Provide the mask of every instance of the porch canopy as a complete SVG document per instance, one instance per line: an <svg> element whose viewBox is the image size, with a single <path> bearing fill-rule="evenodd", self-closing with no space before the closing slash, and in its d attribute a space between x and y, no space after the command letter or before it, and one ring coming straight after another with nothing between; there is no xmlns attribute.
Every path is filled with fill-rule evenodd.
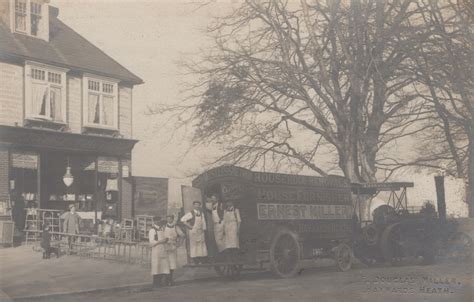
<svg viewBox="0 0 474 302"><path fill-rule="evenodd" d="M95 135L87 135L32 128L6 126L0 125L0 142L9 143L19 146L30 147L68 151L84 152L112 156L122 156L130 154L134 146L138 142L137 140Z"/></svg>

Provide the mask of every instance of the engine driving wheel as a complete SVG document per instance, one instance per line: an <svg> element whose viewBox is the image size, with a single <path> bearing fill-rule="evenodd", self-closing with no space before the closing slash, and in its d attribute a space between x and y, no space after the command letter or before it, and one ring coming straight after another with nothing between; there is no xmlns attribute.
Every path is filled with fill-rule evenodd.
<svg viewBox="0 0 474 302"><path fill-rule="evenodd" d="M380 241L380 245L383 257L386 262L390 262L393 265L400 265L403 257L402 238L401 230L401 226L398 222L387 227L383 232Z"/></svg>

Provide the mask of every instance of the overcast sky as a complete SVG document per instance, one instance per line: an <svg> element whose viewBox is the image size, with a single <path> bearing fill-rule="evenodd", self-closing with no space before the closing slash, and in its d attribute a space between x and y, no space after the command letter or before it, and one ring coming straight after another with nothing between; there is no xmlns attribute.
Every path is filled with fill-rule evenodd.
<svg viewBox="0 0 474 302"><path fill-rule="evenodd" d="M179 139L168 140L173 124L163 125L164 117L145 115L147 106L159 103L177 103L182 97L180 90L186 78L182 75L183 71L178 66L177 61L194 58L201 48L209 47L209 41L203 32L213 16L221 15L231 7L233 0L214 1L209 5L201 7L202 2L179 0L168 1L156 0L51 0L50 5L59 7L59 18L65 23L131 71L143 79L145 84L134 87L133 96L134 105L133 112L133 133L135 138L140 140L133 152L133 175L183 178L190 171L202 168L203 160L207 155L202 152L183 155L188 146Z"/></svg>

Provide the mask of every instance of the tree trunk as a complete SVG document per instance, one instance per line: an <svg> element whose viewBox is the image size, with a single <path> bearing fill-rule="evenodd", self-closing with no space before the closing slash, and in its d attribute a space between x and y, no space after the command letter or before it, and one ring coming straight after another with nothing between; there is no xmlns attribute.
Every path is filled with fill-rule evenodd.
<svg viewBox="0 0 474 302"><path fill-rule="evenodd" d="M469 215L470 218L474 218L474 133L470 133L469 138L468 152L469 156L468 161L468 182L467 187L468 185L467 194L467 199Z"/></svg>
<svg viewBox="0 0 474 302"><path fill-rule="evenodd" d="M339 157L339 165L345 176L352 182L358 183L369 182L376 182L375 173L375 169L365 169L364 166L366 162L368 166L375 167L375 157L370 154L366 154L364 150L358 153L354 148L357 148L358 144L354 145L352 139L346 138L346 145L343 152L342 151ZM359 218L361 221L370 220L369 203L371 196L367 195L362 195L358 201L354 197L353 204L357 215L362 214ZM363 173L367 175L367 179L361 177L359 164L359 158L363 158L360 161L362 164Z"/></svg>

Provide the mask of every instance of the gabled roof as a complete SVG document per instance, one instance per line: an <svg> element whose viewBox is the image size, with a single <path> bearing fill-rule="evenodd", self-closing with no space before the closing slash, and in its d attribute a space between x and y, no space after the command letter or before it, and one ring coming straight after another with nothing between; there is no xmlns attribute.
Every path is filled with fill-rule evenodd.
<svg viewBox="0 0 474 302"><path fill-rule="evenodd" d="M58 12L57 8L50 7L50 37L49 42L38 38L16 33L12 33L6 24L0 22L0 55L15 57L27 60L37 61L43 63L67 68L78 71L86 72L118 79L133 84L142 84L143 80L128 70L65 24L57 18Z"/></svg>

